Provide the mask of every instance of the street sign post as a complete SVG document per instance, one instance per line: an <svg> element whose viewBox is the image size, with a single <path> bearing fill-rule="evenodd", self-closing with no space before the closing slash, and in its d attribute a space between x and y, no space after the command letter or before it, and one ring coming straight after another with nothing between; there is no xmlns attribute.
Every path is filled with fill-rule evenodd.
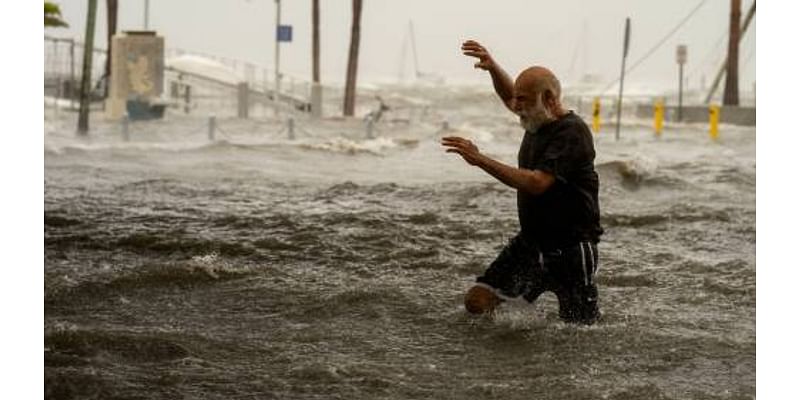
<svg viewBox="0 0 800 400"><path fill-rule="evenodd" d="M625 69L625 65L630 43L630 18L626 18L625 25L624 43L623 52L621 72L620 79L620 87L618 100L617 105L617 120L616 127L615 140L619 140L620 127L620 123L622 103L623 88Z"/></svg>
<svg viewBox="0 0 800 400"><path fill-rule="evenodd" d="M676 53L676 60L679 65L679 88L678 105L677 120L680 122L682 119L682 99L683 77L683 69L684 65L687 61L688 53L686 45L681 44L677 46Z"/></svg>

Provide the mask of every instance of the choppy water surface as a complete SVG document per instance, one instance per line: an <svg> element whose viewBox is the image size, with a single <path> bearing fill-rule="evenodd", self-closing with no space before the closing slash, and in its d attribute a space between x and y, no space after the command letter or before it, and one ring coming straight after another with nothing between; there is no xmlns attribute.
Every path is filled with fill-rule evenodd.
<svg viewBox="0 0 800 400"><path fill-rule="evenodd" d="M130 143L120 140L119 127L97 120L91 139L74 139L71 115L45 121L45 387L49 398L323 399L488 398L521 399L749 399L755 396L755 128L723 127L721 141L710 142L702 125L668 129L661 138L654 137L646 123L626 123L618 143L609 129L596 137L604 234L599 275L603 322L587 328L560 323L554 295L546 294L536 304L507 303L494 319L469 317L462 309L462 295L517 229L514 192L440 148L437 139L446 133L471 137L486 153L513 164L522 131L487 93L415 89L404 92L437 105L411 121L385 119L374 139L366 139L359 123L335 120L313 123L299 118L297 139L288 140L278 121L220 120L219 142L208 144L203 118L172 115L165 121L133 125ZM449 132L440 131L442 120L449 121ZM394 101L420 101L399 95Z"/></svg>

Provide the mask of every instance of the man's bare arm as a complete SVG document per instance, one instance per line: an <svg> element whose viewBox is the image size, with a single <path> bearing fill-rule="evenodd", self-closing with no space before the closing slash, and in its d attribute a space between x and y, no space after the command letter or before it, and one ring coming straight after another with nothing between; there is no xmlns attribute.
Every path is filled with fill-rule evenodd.
<svg viewBox="0 0 800 400"><path fill-rule="evenodd" d="M495 91L509 110L514 111L512 102L513 98L513 81L501 66L495 62L488 50L479 43L473 40L468 40L462 44L462 50L464 55L478 58L480 60L473 66L487 71L490 73Z"/></svg>
<svg viewBox="0 0 800 400"><path fill-rule="evenodd" d="M517 168L504 164L480 153L477 147L471 141L458 137L446 137L442 139L442 145L448 148L446 152L454 152L462 156L469 164L477 166L505 184L511 187L528 193L532 195L540 195L549 189L555 183L555 176L545 171L537 170L530 170L521 168Z"/></svg>
<svg viewBox="0 0 800 400"><path fill-rule="evenodd" d="M532 195L537 196L545 192L555 181L555 177L550 173L539 170L530 170L522 168L518 168L507 165L481 154L480 160L476 165L491 175L505 184L516 189L526 192Z"/></svg>

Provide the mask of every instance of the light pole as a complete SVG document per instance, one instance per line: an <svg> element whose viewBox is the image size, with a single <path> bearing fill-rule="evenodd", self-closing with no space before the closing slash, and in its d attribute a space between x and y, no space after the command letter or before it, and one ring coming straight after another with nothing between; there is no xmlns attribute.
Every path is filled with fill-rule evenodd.
<svg viewBox="0 0 800 400"><path fill-rule="evenodd" d="M279 35L281 11L281 4L280 0L275 0L276 6L276 17L275 40L275 91L274 95L275 109L275 114L278 115L278 106L280 91L280 41Z"/></svg>
<svg viewBox="0 0 800 400"><path fill-rule="evenodd" d="M149 0L144 0L144 30L149 30Z"/></svg>

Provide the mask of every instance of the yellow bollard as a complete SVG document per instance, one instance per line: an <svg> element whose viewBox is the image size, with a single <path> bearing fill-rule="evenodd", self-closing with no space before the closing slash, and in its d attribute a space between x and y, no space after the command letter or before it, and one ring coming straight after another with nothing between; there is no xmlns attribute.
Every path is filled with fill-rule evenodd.
<svg viewBox="0 0 800 400"><path fill-rule="evenodd" d="M713 140L717 139L719 135L718 124L719 124L720 108L718 105L710 105L709 110L709 122L710 126L709 131L710 138Z"/></svg>
<svg viewBox="0 0 800 400"><path fill-rule="evenodd" d="M663 100L657 100L654 106L654 126L656 135L659 136L661 135L663 129L664 113L664 104Z"/></svg>
<svg viewBox="0 0 800 400"><path fill-rule="evenodd" d="M592 121L592 128L597 135L600 131L600 98L595 96L593 103L593 111L592 113L593 117Z"/></svg>

